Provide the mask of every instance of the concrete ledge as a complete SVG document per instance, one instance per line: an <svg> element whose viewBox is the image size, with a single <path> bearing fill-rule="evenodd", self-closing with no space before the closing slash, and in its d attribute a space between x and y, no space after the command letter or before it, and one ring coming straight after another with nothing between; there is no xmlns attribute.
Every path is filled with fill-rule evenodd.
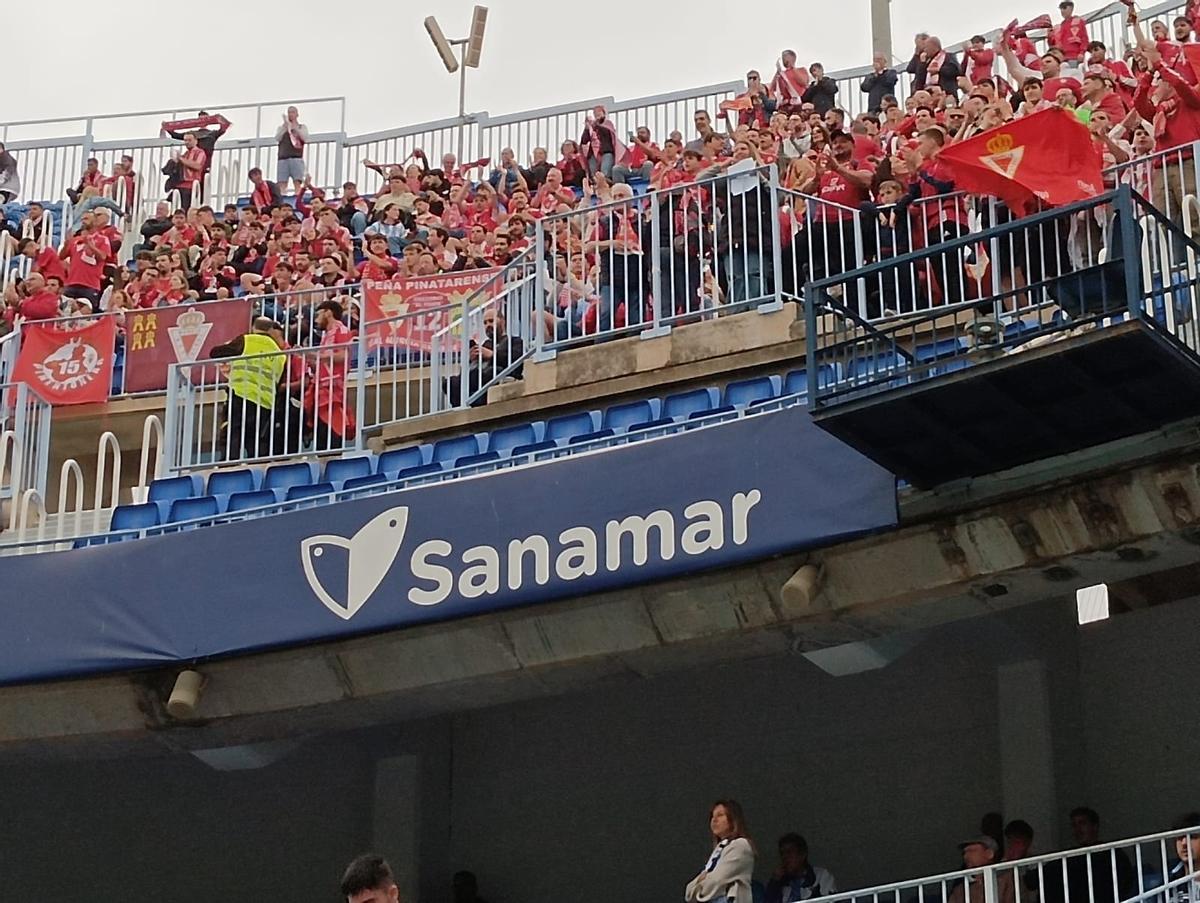
<svg viewBox="0 0 1200 903"><path fill-rule="evenodd" d="M194 723L172 722L161 709L176 669L58 684L0 689L0 750L30 750L48 738L76 738L124 749L161 741L177 749L259 741L306 732L484 706L567 690L617 676L632 678L724 659L790 651L804 652L888 636L1073 594L1077 587L1101 581L1130 585L1151 576L1157 602L1192 595L1200 556L1200 464L1188 453L1164 460L816 551L654 584L368 637L199 665L209 680ZM819 576L806 592L784 590L799 570L811 566Z"/></svg>

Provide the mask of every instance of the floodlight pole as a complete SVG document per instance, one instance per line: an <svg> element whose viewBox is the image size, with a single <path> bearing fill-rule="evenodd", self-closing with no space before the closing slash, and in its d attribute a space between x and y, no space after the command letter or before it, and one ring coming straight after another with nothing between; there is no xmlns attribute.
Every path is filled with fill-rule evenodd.
<svg viewBox="0 0 1200 903"><path fill-rule="evenodd" d="M467 66L465 60L469 38L454 40L447 40L450 45L458 48L460 81L459 88L459 107L458 116L459 120L458 133L458 164L460 168L465 162L465 145L466 129L465 98Z"/></svg>
<svg viewBox="0 0 1200 903"><path fill-rule="evenodd" d="M870 0L873 51L884 55L890 64L893 59L890 8L890 0Z"/></svg>

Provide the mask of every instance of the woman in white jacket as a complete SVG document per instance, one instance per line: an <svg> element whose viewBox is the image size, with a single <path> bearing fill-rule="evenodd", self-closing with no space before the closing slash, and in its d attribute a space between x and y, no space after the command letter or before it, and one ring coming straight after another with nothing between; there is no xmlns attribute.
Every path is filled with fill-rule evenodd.
<svg viewBox="0 0 1200 903"><path fill-rule="evenodd" d="M710 814L710 828L715 848L698 875L685 888L685 903L752 903L751 883L755 860L755 850L747 834L744 814L741 805L733 800L720 800L713 805Z"/></svg>

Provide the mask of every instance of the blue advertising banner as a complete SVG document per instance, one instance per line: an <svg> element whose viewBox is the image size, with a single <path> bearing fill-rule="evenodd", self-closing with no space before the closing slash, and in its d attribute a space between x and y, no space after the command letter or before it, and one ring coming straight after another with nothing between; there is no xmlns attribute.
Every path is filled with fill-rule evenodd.
<svg viewBox="0 0 1200 903"><path fill-rule="evenodd" d="M326 640L515 607L742 563L892 526L897 517L894 477L813 425L803 408L792 408L627 446L393 493L246 521L98 547L0 560L0 684L143 667Z"/></svg>

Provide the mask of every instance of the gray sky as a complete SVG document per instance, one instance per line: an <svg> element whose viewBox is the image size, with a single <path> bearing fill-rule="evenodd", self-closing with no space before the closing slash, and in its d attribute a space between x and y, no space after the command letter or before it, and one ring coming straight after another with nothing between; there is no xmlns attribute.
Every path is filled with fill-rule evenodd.
<svg viewBox="0 0 1200 903"><path fill-rule="evenodd" d="M22 5L22 39L7 42L5 70L28 74L37 88L8 93L2 115L8 121L156 109L179 103L211 106L290 98L344 95L347 99L347 131L357 134L453 116L457 111L457 77L445 72L421 24L425 14L435 13L448 37L464 36L470 17L472 0L427 0L411 4L380 0L345 3L309 0L220 0L177 6L157 0L126 0L121 6L119 31L107 15L90 27L113 30L128 53L101 51L95 61L46 70L47 48L71 43L33 37L64 33L66 23L95 20L97 13L93 0L63 0ZM830 70L869 63L869 0L759 0L754 5L725 0L655 3L644 0L607 0L602 4L492 0L481 68L468 72L467 109L496 115L598 97L631 98L741 78L749 66L769 73L782 47L796 48L803 64L819 59ZM1003 25L993 4L962 4L941 0L895 0L892 7L895 52L908 53L913 32L926 29L951 42ZM1002 7L1005 19L1055 11L1053 0L1011 0ZM303 118L316 128L327 128L332 112L310 110ZM1092 6L1080 0L1081 13Z"/></svg>

